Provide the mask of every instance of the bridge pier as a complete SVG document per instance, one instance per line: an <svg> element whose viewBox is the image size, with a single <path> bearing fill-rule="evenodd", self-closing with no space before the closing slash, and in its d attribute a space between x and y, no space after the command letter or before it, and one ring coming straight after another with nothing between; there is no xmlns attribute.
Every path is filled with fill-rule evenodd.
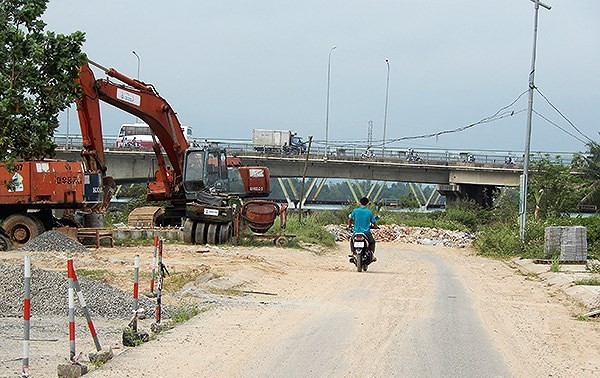
<svg viewBox="0 0 600 378"><path fill-rule="evenodd" d="M484 208L489 209L493 206L493 200L496 193L499 190L497 186L493 185L457 184L451 184L447 185L438 185L437 190L441 195L445 196L447 206L458 200L471 199Z"/></svg>

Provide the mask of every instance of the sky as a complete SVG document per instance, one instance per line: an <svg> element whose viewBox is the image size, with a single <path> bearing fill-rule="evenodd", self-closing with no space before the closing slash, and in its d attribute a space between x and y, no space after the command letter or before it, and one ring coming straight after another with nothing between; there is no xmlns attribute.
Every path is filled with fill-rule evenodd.
<svg viewBox="0 0 600 378"><path fill-rule="evenodd" d="M373 146L382 146L385 123L386 148L525 151L529 76L532 60L534 20L534 4L529 0L482 1L478 0L429 1L383 0L220 0L216 1L100 0L50 0L43 18L49 30L65 34L78 30L87 33L83 49L92 60L136 78L139 58L140 80L153 84L175 110L181 123L192 126L196 139L251 139L253 128L293 130L305 138L312 134L315 144L324 146L327 128L329 145L347 144L366 145L371 120ZM531 151L573 152L586 151L588 140L600 141L600 77L598 69L600 60L600 0L545 0L552 10L540 8L537 47L531 142ZM121 124L134 122L135 117L103 103L101 112L105 135L116 135ZM58 134L79 132L75 107L62 115ZM502 110L497 121L478 123ZM326 126L329 61L329 122ZM405 139L427 134L441 134L436 137ZM473 125L462 132L440 133Z"/></svg>

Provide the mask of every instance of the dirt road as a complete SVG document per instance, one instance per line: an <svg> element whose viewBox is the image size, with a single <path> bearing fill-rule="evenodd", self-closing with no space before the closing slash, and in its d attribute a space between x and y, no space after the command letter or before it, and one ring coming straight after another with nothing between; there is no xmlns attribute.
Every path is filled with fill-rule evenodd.
<svg viewBox="0 0 600 378"><path fill-rule="evenodd" d="M337 250L316 253L304 250L261 248L239 250L225 249L199 254L188 247L172 253L171 262L180 268L201 265L208 266L222 286L277 295L251 294L226 298L186 323L159 335L156 340L125 352L88 376L93 377L304 377L309 376L360 377L591 377L600 375L600 322L576 320L584 310L558 290L502 262L469 255L468 251L441 247L379 243L378 248L379 261L366 273L356 273L347 261L345 244L339 244ZM206 280L199 280L196 285L190 285L183 291L199 299L203 297Z"/></svg>
<svg viewBox="0 0 600 378"><path fill-rule="evenodd" d="M187 323L159 336L158 340L128 351L89 376L94 377L188 377L211 376L236 377L304 377L308 376L349 377L546 377L591 377L600 373L600 323L577 321L575 316L581 309L558 292L500 262L466 255L465 250L382 243L379 248L379 260L368 273L356 273L346 259L346 246L341 244L339 250L319 255L306 251L257 249L238 257L253 261L254 276L248 281L248 270L243 268L229 278L244 280L252 290L277 294L244 296L200 315Z"/></svg>

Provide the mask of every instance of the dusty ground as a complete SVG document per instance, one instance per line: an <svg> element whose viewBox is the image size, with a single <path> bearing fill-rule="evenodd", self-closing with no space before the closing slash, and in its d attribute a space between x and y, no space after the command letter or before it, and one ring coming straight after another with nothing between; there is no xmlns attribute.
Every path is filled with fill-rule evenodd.
<svg viewBox="0 0 600 378"><path fill-rule="evenodd" d="M395 243L379 243L380 259L369 272L359 277L347 260L346 243L340 244L334 250L325 250L317 248L295 249L165 245L164 258L171 275L166 281L167 290L180 290L166 297L167 304L182 300L194 302L208 310L190 321L159 335L158 339L133 350L119 346L122 321L97 319L102 344L115 346L116 358L89 376L99 377L226 376L247 376L274 375L271 365L257 362L259 352L276 355L290 346L282 342L296 336L297 325L321 312L337 317L336 309L348 305L342 290L348 281L360 279L370 293L382 293L373 306L353 315L354 319L341 318L338 327L350 322L362 324L372 317L382 318L382 325L371 331L358 327L357 336L380 338L379 348L386 350L403 347L397 340L409 336L397 324L409 325L419 321L419 316L434 308L430 294L435 291L434 282L428 278L432 271L429 263L420 259L421 255L434 256L449 266L467 290L477 318L513 377L591 377L600 375L600 321L585 321L578 317L588 310L546 278L525 269L522 265L476 257L469 250ZM143 270L141 292L148 291L153 247L137 247L93 250L74 256L76 269L84 269L125 290L131 290L133 257L139 253ZM56 376L56 367L68 353L67 319L32 316L32 343L31 370L34 377ZM0 376L18 377L21 365L20 319L0 318ZM332 360L320 361L323 374L330 376L410 376L400 367L392 367L382 356L377 367L367 371L354 370L350 373L341 365L331 368ZM63 271L66 256L46 253L32 253L32 265ZM78 350L88 352L94 349L81 318L78 330ZM2 260L21 264L23 253L0 254ZM340 343L351 350L344 340L318 340L321 349ZM191 359L185 348L203 354ZM141 327L149 328L150 320L146 320ZM254 370L245 370L253 360ZM196 283L182 284L197 277ZM392 314L394 318L384 319L385 314Z"/></svg>

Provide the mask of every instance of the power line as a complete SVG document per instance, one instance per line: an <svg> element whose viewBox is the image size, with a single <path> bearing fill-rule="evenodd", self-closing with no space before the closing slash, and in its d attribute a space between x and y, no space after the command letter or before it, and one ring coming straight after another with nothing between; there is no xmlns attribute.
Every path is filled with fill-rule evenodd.
<svg viewBox="0 0 600 378"><path fill-rule="evenodd" d="M587 144L587 143L592 142L592 139L590 138L577 128L557 107L553 105L547 97L536 87L535 89L558 114L564 119L581 135L586 139L587 139L587 142L580 140L582 139L576 138L577 139ZM554 125L558 127L555 123ZM561 128L561 130L566 131ZM572 135L572 134L567 133L567 134Z"/></svg>
<svg viewBox="0 0 600 378"><path fill-rule="evenodd" d="M525 91L520 94L509 104L501 108L492 115L485 117L478 121L458 128L426 134L390 139L385 141L381 140L375 141L378 142L372 146L377 147L381 146L385 143L393 143L406 140L425 139L434 137L438 137L442 135L461 132L479 125L488 123L516 115L525 111L525 109L516 111L507 109L517 103L519 99L529 91ZM337 144L341 144L347 146L360 146L364 145L364 140L347 140L343 141L331 141Z"/></svg>
<svg viewBox="0 0 600 378"><path fill-rule="evenodd" d="M533 110L534 113L546 121L562 131L566 134L583 143L586 144L588 143L577 136L571 133L560 126L556 123L551 120L535 110Z"/></svg>

